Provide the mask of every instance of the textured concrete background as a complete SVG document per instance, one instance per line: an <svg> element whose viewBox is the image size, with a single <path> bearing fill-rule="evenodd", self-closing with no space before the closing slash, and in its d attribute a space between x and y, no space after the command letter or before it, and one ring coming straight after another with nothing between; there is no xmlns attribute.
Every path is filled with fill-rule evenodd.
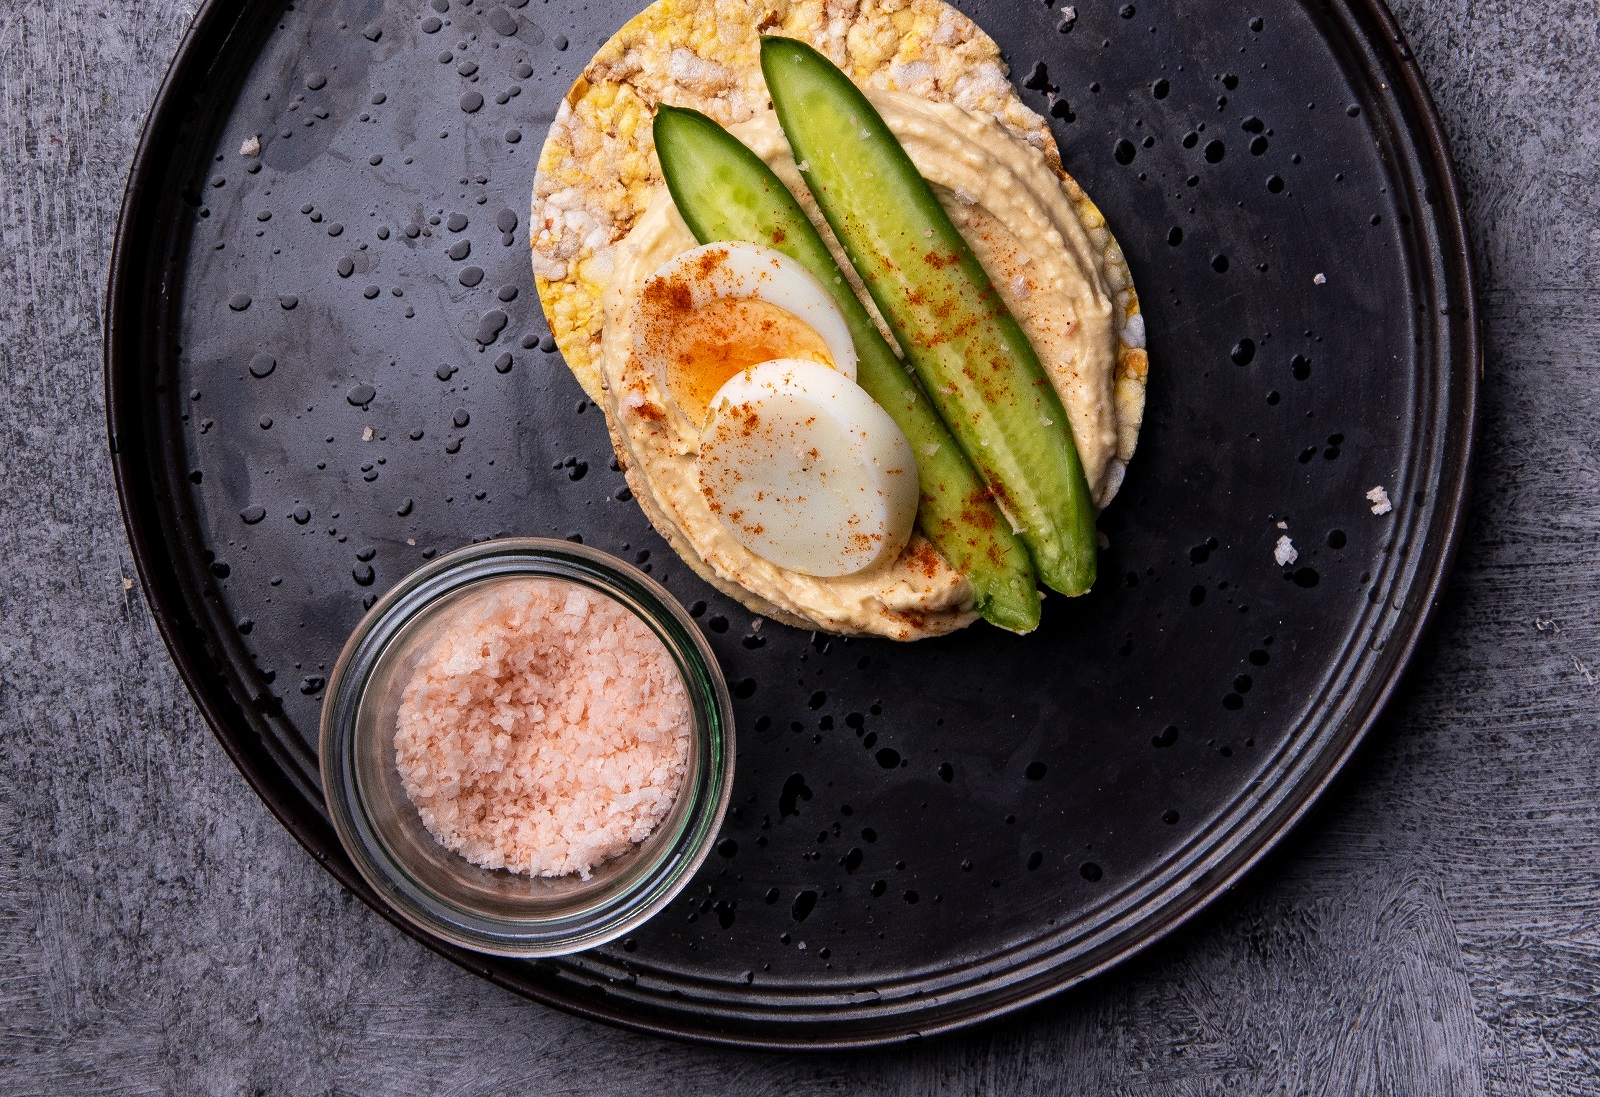
<svg viewBox="0 0 1600 1097"><path fill-rule="evenodd" d="M195 0L6 0L0 9L0 509L0 1094L632 1094L663 1086L703 1094L1526 1094L1600 1093L1600 435L1600 95L1600 21L1595 0L1406 0L1397 11L1434 86L1463 171L1481 265L1490 349L1473 516L1445 610L1400 700L1348 777L1284 852L1203 920L1114 979L983 1032L894 1053L813 1058L712 1052L619 1033L534 1006L484 984L414 944L341 891L267 814L203 726L169 662L135 586L105 454L99 356L103 285L121 188L143 117Z"/></svg>

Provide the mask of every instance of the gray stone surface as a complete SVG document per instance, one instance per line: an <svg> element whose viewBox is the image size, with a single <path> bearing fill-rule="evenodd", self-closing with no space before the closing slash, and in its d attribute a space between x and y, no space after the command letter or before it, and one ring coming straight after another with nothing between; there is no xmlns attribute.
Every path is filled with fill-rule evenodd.
<svg viewBox="0 0 1600 1097"><path fill-rule="evenodd" d="M349 898L266 813L205 729L167 658L132 576L103 441L99 348L106 266L121 188L141 122L195 0L9 0L0 11L0 344L6 395L0 414L0 1008L0 1093L357 1094L636 1093L658 1088L704 1094L1548 1094L1600 1093L1600 634L1600 434L1600 96L1600 32L1594 0L1406 0L1398 10L1439 99L1467 185L1489 328L1488 374L1472 521L1442 615L1398 702L1351 773L1285 850L1200 922L1111 980L984 1031L899 1052L797 1058L709 1051L619 1033L534 1006L488 986L424 950Z"/></svg>

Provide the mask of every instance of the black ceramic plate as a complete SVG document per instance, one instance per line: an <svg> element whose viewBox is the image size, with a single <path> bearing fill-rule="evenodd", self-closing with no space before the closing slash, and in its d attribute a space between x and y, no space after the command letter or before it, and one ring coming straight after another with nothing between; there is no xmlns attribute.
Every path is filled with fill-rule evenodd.
<svg viewBox="0 0 1600 1097"><path fill-rule="evenodd" d="M496 534L571 536L649 566L701 620L738 696L740 751L733 807L717 852L682 897L632 939L560 962L511 962L429 945L500 985L579 1014L656 1032L745 1045L834 1047L900 1040L991 1018L1105 970L1190 917L1258 859L1326 786L1388 698L1439 591L1459 522L1480 365L1470 263L1445 142L1409 50L1378 0L1224 4L1079 1L1075 27L1038 0L963 5L1002 46L1027 103L1050 116L1067 164L1114 225L1142 293L1152 362L1144 435L1121 495L1100 521L1109 543L1091 596L1048 601L1042 630L1022 639L983 626L915 645L829 639L767 623L707 589L653 534L614 468L603 422L551 349L528 269L526 212L535 159L556 104L594 49L640 0L301 0L291 5L214 0L203 7L150 118L125 202L110 287L107 374L111 442L134 555L171 653L218 737L274 813L345 886L393 918L351 870L325 818L314 751L323 678L367 601L433 553ZM1300 554L1292 567L1273 560L1282 522ZM1380 484L1395 510L1375 517L1364 493Z"/></svg>

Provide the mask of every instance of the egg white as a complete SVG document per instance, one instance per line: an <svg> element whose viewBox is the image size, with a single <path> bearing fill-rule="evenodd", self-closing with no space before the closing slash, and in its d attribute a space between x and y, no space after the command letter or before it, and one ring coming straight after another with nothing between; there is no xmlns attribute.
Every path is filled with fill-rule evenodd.
<svg viewBox="0 0 1600 1097"><path fill-rule="evenodd" d="M736 374L715 394L700 443L698 462L701 489L721 524L736 541L763 559L794 572L824 578L856 574L897 558L911 537L920 498L915 457L911 445L893 419L863 389L837 371L804 359L771 360Z"/></svg>

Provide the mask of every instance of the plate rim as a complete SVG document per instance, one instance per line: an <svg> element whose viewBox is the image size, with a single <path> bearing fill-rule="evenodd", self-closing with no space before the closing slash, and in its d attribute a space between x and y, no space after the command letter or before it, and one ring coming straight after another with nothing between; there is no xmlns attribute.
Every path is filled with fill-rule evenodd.
<svg viewBox="0 0 1600 1097"><path fill-rule="evenodd" d="M194 657L192 631L169 598L184 604L176 572L162 567L161 523L140 491L152 481L141 473L155 466L122 442L142 435L126 362L139 362L140 321L124 317L141 270L149 265L139 245L160 237L159 222L150 216L158 183L183 128L178 105L252 13L250 0L203 0L186 30L148 112L129 169L113 242L104 302L103 372L109 449L125 533L146 604L183 683L230 760L276 819L335 879L402 932L489 982L564 1012L649 1035L668 1036L704 1045L772 1050L845 1050L901 1044L994 1021L1097 978L1191 924L1295 834L1369 737L1406 678L1420 643L1432 625L1462 539L1477 435L1484 350L1476 261L1456 167L1441 117L1403 31L1383 0L1322 0L1390 77L1402 134L1417 160L1441 185L1432 202L1439 250L1426 252L1444 274L1439 291L1449 304L1448 350L1434 361L1445 366L1440 464L1454 476L1427 511L1441 544L1406 592L1423 604L1408 619L1401 617L1391 633L1396 655L1369 673L1382 681L1344 742L1316 759L1318 774L1293 788L1285 816L1270 825L1254 824L1214 849L1211 859L1232 864L1190 868L1192 901L1165 904L1156 918L1142 919L1132 942L1117 929L1109 954L1063 976L1057 962L1007 993L974 997L970 1007L917 1026L881 1019L860 1035L807 1035L805 1022L786 1019L758 1034L750 1028L722 1029L707 1015L700 1026L684 1023L684 1015L618 1008L545 982L513 979L496 967L497 958L478 955L421 932L399 917L362 879L303 788L287 787L264 745L247 743L230 726L240 701Z"/></svg>

